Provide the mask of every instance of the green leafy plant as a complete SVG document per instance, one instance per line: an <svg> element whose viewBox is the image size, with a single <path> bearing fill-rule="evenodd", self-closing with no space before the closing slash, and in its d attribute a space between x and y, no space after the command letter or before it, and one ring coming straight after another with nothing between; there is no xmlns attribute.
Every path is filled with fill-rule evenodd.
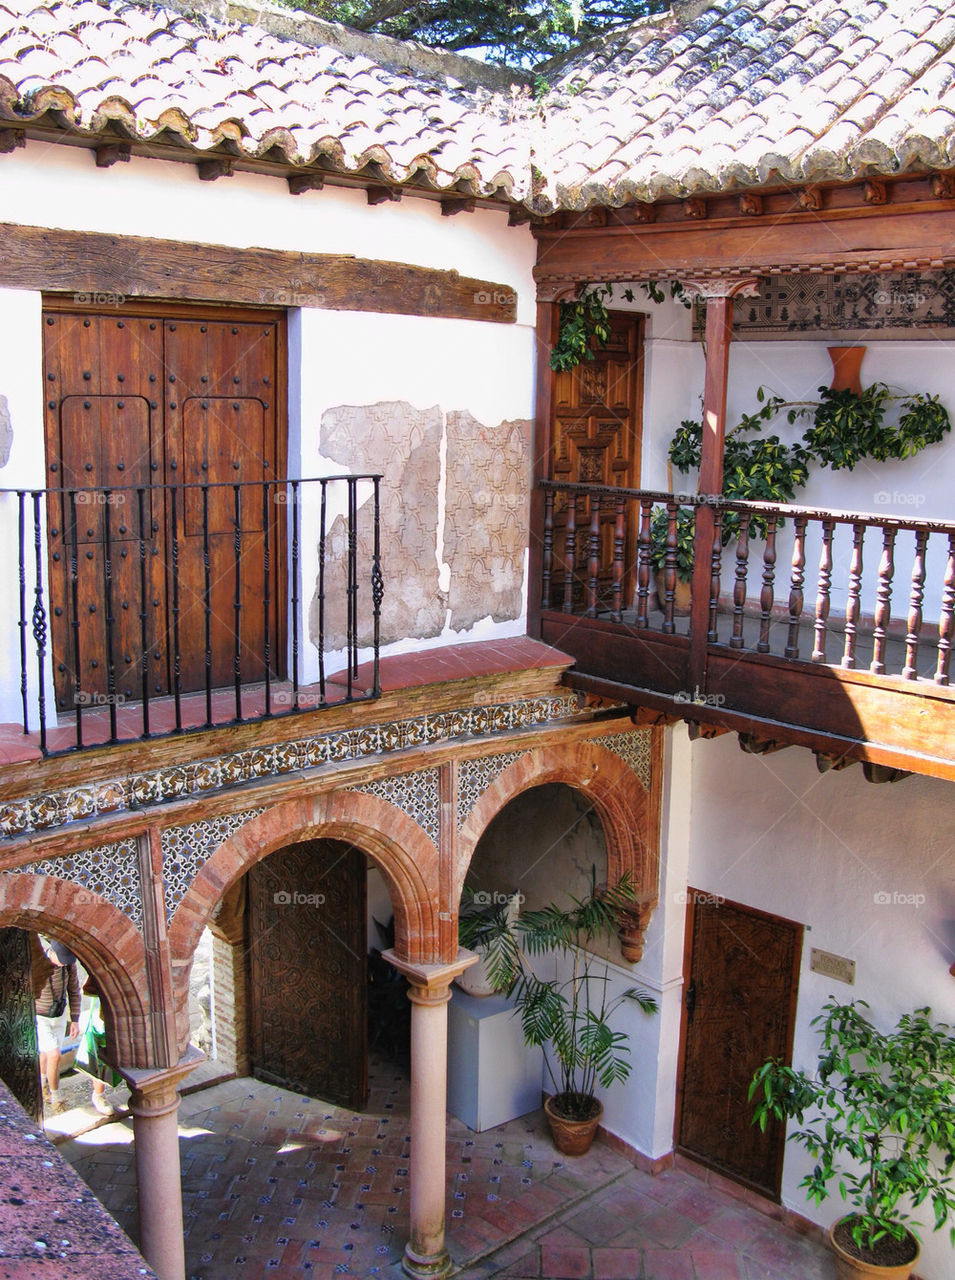
<svg viewBox="0 0 955 1280"><path fill-rule="evenodd" d="M567 372L583 363L594 359L594 345L605 346L611 336L611 319L607 304L613 297L612 285L600 285L584 291L574 301L561 302L558 335L551 352L550 367L557 372ZM633 301L633 290L625 289L622 296L628 301Z"/></svg>
<svg viewBox="0 0 955 1280"><path fill-rule="evenodd" d="M590 891L583 899L572 898L568 908L553 904L524 914L510 924L500 914L486 913L481 930L489 974L497 990L513 994L526 1044L545 1048L545 1065L555 1092L551 1106L568 1119L590 1119L596 1112L594 1089L627 1080L631 1069L628 1036L610 1025L615 1011L625 1003L634 1003L647 1014L658 1011L657 1001L649 994L634 987L611 997L608 965L587 949L596 941L612 941L626 913L637 900L629 874L616 885L599 891L592 871ZM538 976L533 966L534 959L557 953L571 976L546 979Z"/></svg>
<svg viewBox="0 0 955 1280"><path fill-rule="evenodd" d="M680 507L677 512L676 529L676 572L678 580L686 582L691 581L694 559L693 553L695 530L695 521L693 509L686 507ZM665 568L668 535L669 531L669 517L667 507L661 506L654 509L650 523L650 559L653 569L659 572Z"/></svg>
<svg viewBox="0 0 955 1280"><path fill-rule="evenodd" d="M874 383L859 392L819 387L820 400L816 406L800 406L795 410L801 417L812 411L812 424L803 437L806 448L824 467L852 470L865 456L881 461L911 457L929 445L940 441L952 426L948 413L937 397L926 394L894 395L885 383ZM886 413L896 402L901 411L895 425L886 422Z"/></svg>
<svg viewBox="0 0 955 1280"><path fill-rule="evenodd" d="M878 1262L879 1241L901 1240L912 1227L907 1206L932 1205L935 1230L942 1229L955 1209L955 1042L950 1025L931 1022L929 1007L903 1015L893 1032L880 1033L865 1014L869 1007L863 1000L841 1005L832 997L811 1025L822 1027L822 1043L814 1076L771 1060L758 1069L749 1088L749 1099L757 1098L753 1120L764 1130L769 1118L803 1120L806 1111L816 1112L805 1127L789 1135L818 1162L801 1183L810 1200L820 1204L829 1194L832 1182L853 1208L851 1237L864 1260ZM955 1245L955 1225L949 1236Z"/></svg>

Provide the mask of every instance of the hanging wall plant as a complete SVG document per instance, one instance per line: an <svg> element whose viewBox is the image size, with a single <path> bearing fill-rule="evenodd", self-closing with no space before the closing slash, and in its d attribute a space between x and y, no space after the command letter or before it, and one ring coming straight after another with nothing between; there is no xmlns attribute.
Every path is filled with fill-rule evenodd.
<svg viewBox="0 0 955 1280"><path fill-rule="evenodd" d="M561 303L558 337L551 351L550 366L555 372L567 372L583 363L594 359L594 345L605 346L611 336L611 320L607 304L613 296L612 285L600 285L583 291L575 300ZM633 301L633 290L625 289L622 296L628 301Z"/></svg>

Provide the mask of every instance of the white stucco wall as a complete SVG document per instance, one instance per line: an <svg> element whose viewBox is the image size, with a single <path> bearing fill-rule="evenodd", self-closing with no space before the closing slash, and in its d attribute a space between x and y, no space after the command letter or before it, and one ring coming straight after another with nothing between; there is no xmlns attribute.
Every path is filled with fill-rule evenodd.
<svg viewBox="0 0 955 1280"><path fill-rule="evenodd" d="M902 1013L927 1004L939 1020L955 1024L955 982L948 970L955 956L955 786L916 775L894 784L870 785L859 767L820 775L811 754L796 747L763 758L741 754L735 735L691 744L689 772L671 774L676 806L689 814L688 883L701 891L805 924L793 1062L798 1068L813 1069L819 1041L809 1024L831 993L841 1000L864 999L871 1005L871 1017L882 1029L890 1029ZM844 1212L838 1193L816 1209L797 1186L812 1164L802 1148L788 1143L783 1177L783 1203L826 1227ZM928 1280L945 1280L953 1274L955 1256L945 1232L932 1233L929 1213L919 1271ZM813 946L856 961L856 981L851 987L810 971L810 951ZM674 945L683 928L684 908L671 894L662 895L664 931ZM673 734L685 740L685 731L678 727Z"/></svg>
<svg viewBox="0 0 955 1280"><path fill-rule="evenodd" d="M293 276L259 299L262 305L286 307L289 315L289 475L329 475L343 470L317 451L321 415L328 407L404 400L417 408L467 411L487 426L531 417L534 374L534 243L528 227L508 229L506 212L484 210L442 218L439 203L411 198L369 207L364 191L333 188L291 197L283 179L245 173L211 183L200 181L194 166L137 157L108 169L96 169L90 151L32 142L5 159L0 219L17 224L319 254L329 253L413 263L501 284L518 295L516 325L320 310ZM0 290L0 392L10 400L14 429L13 453L0 478L4 487L44 483L40 296L26 291ZM13 628L0 628L0 720L15 720L19 707L19 639ZM510 622L480 621L466 633L446 631L427 644L524 633L524 610ZM14 615L16 567L8 561L0 573L0 596L7 619ZM314 539L309 562L304 537L301 573L306 611L315 579ZM314 678L318 664L313 646L303 647L303 679ZM414 640L390 646L385 653L422 645ZM340 655L329 655L328 671L340 666Z"/></svg>

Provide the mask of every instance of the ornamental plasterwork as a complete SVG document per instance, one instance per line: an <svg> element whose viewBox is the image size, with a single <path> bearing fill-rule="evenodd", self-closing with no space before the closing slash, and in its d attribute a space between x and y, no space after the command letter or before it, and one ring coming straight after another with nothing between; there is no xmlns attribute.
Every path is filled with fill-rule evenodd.
<svg viewBox="0 0 955 1280"><path fill-rule="evenodd" d="M649 729L638 729L631 732L610 735L593 740L622 759L637 776L646 791L650 791L652 762L651 757L651 733Z"/></svg>
<svg viewBox="0 0 955 1280"><path fill-rule="evenodd" d="M125 914L138 929L142 930L142 897L135 837L115 843L100 845L90 849L56 858L44 859L32 864L11 869L3 874L27 873L57 877L78 886L74 901L81 902L83 893L95 894L105 899Z"/></svg>
<svg viewBox="0 0 955 1280"><path fill-rule="evenodd" d="M10 839L33 831L57 828L77 819L135 809L148 804L210 793L254 780L273 778L333 763L384 755L393 751L471 737L481 737L572 718L581 707L578 694L569 693L449 711L251 749L193 763L112 780L98 784L10 802L0 806L0 836Z"/></svg>
<svg viewBox="0 0 955 1280"><path fill-rule="evenodd" d="M433 768L412 773L377 780L348 790L373 795L396 806L411 817L426 833L437 847L439 839L440 807L439 769Z"/></svg>
<svg viewBox="0 0 955 1280"><path fill-rule="evenodd" d="M167 828L161 832L162 859L165 909L168 923L202 865L217 848L250 820L264 812L262 807L200 821L183 826Z"/></svg>
<svg viewBox="0 0 955 1280"><path fill-rule="evenodd" d="M480 758L461 761L458 767L457 823L459 828L463 825L474 806L492 783L507 767L522 756L525 752L514 752L497 754Z"/></svg>

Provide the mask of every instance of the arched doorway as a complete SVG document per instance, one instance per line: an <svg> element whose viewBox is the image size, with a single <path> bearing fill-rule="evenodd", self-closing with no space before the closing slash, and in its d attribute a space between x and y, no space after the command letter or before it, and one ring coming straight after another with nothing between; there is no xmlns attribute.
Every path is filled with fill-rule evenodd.
<svg viewBox="0 0 955 1280"><path fill-rule="evenodd" d="M359 1110L364 1107L367 1095L367 950L365 854L345 841L318 838L280 848L248 871L249 1072L261 1080Z"/></svg>

